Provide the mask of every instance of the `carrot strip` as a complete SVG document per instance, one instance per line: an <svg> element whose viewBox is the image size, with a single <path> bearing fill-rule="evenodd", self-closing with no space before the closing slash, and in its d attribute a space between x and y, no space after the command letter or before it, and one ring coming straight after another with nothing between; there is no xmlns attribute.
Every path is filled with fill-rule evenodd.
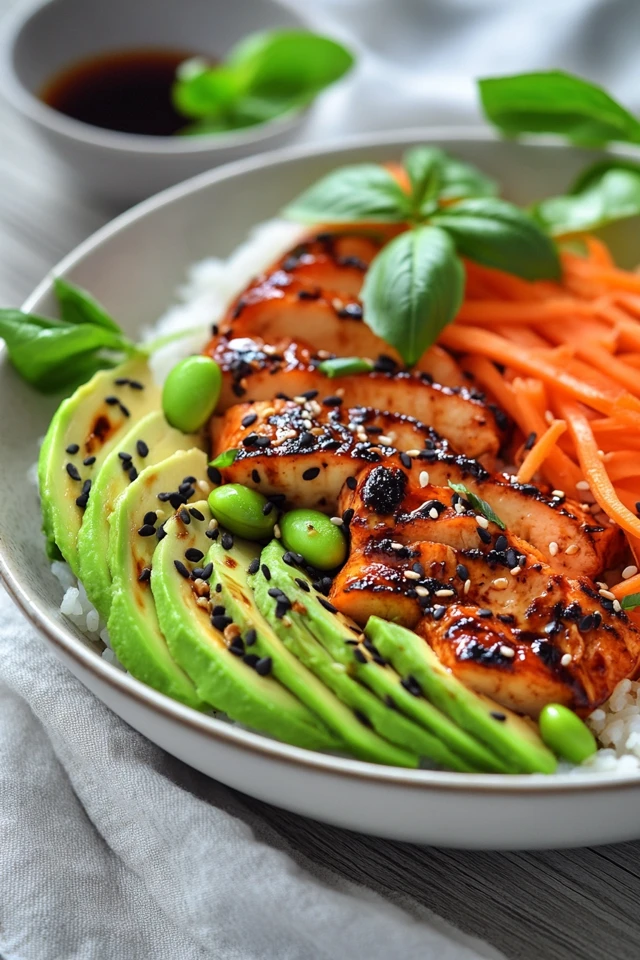
<svg viewBox="0 0 640 960"><path fill-rule="evenodd" d="M610 480L614 482L632 477L640 477L640 457L637 451L633 450L618 450L610 453L605 453L603 460L605 466Z"/></svg>
<svg viewBox="0 0 640 960"><path fill-rule="evenodd" d="M589 483L592 494L604 512L630 534L640 538L640 519L629 510L619 499L598 452L598 446L588 421L577 405L560 396L557 404L573 438L579 462L585 477Z"/></svg>
<svg viewBox="0 0 640 960"><path fill-rule="evenodd" d="M555 420L537 441L524 459L517 473L517 482L522 483L528 483L541 468L543 464L553 450L560 436L568 429L565 420Z"/></svg>
<svg viewBox="0 0 640 960"><path fill-rule="evenodd" d="M455 322L489 325L502 322L530 324L571 317L590 317L594 315L594 308L591 303L565 297L533 302L507 302L498 300L472 301L463 303Z"/></svg>
<svg viewBox="0 0 640 960"><path fill-rule="evenodd" d="M618 600L635 593L640 593L640 573L621 581L610 588L612 592Z"/></svg>
<svg viewBox="0 0 640 960"><path fill-rule="evenodd" d="M615 266L609 250L603 242L595 236L587 234L583 238L587 249L588 259L594 264L604 267L611 267Z"/></svg>
<svg viewBox="0 0 640 960"><path fill-rule="evenodd" d="M464 356L461 360L461 367L471 373L481 386L490 392L503 410L508 411L512 410L514 401L513 391L510 386L502 377L497 369L490 361L483 357Z"/></svg>
<svg viewBox="0 0 640 960"><path fill-rule="evenodd" d="M540 402L536 385L542 386L538 381L516 378L513 383L513 390L515 398L515 408L510 408L515 419L527 437L533 434L538 438L543 435L547 427L544 417L545 398ZM546 478L556 489L560 489L572 496L576 496L576 485L582 478L582 474L577 465L559 447L555 447L549 454L543 466L543 472Z"/></svg>

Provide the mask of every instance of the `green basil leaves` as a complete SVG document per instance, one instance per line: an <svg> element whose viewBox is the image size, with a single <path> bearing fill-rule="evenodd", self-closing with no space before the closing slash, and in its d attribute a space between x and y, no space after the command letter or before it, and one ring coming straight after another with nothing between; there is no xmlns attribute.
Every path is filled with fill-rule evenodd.
<svg viewBox="0 0 640 960"><path fill-rule="evenodd" d="M71 388L88 379L97 371L114 365L124 356L133 354L138 348L124 336L116 323L101 306L85 291L59 278L54 283L54 290L60 306L61 319L53 319L25 313L15 309L0 309L0 336L5 342L11 362L21 376L40 391L47 393Z"/></svg>
<svg viewBox="0 0 640 960"><path fill-rule="evenodd" d="M640 215L640 164L615 158L598 162L585 170L574 183L567 195L548 198L535 205L532 212L536 219L551 235L558 236L597 229L618 220Z"/></svg>
<svg viewBox="0 0 640 960"><path fill-rule="evenodd" d="M562 71L550 71L481 79L478 83L482 106L487 118L507 136L512 137L524 134L547 133L558 134L577 144L594 147L601 146L613 141L640 143L640 122L602 88L585 80Z"/></svg>
<svg viewBox="0 0 640 960"><path fill-rule="evenodd" d="M366 276L362 292L366 321L373 331L398 351L408 366L415 364L434 341L445 326L452 322L462 302L464 291L464 270L455 252L454 242L444 230L433 226L421 226L403 233L387 244L371 264Z"/></svg>
<svg viewBox="0 0 640 960"><path fill-rule="evenodd" d="M501 530L505 530L506 526L502 520L496 515L489 503L468 489L465 484L453 482L449 480L448 484L451 489L469 503L474 510L483 516L489 521L495 523Z"/></svg>
<svg viewBox="0 0 640 960"><path fill-rule="evenodd" d="M364 321L387 343L394 347L408 366L414 365L456 315L464 296L464 273L460 255L530 280L559 278L560 266L556 248L538 222L513 205L494 197L498 185L478 170L434 147L420 146L406 151L402 161L409 189L403 190L397 178L382 166L368 163L348 166L331 172L299 196L284 212L287 217L303 222L331 224L394 223L411 227L387 244L371 263L362 290Z"/></svg>
<svg viewBox="0 0 640 960"><path fill-rule="evenodd" d="M308 104L325 88L342 77L354 65L353 55L342 45L328 38L307 31L293 30L275 30L251 35L235 46L222 64L214 67L197 57L180 66L172 94L174 105L179 112L194 122L181 132L192 135L238 129L267 121Z"/></svg>

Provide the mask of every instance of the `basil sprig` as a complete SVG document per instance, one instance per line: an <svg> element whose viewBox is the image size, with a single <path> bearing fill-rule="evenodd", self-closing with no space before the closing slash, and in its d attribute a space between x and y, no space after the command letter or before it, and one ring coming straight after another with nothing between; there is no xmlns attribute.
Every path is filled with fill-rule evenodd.
<svg viewBox="0 0 640 960"><path fill-rule="evenodd" d="M533 215L550 234L558 236L594 230L616 221L640 215L640 164L616 158L611 158L596 163L586 169L574 182L567 195L547 198L536 204L532 209Z"/></svg>
<svg viewBox="0 0 640 960"><path fill-rule="evenodd" d="M496 183L475 168L451 157L439 149L421 145L406 152L402 162L411 188L406 192L386 168L370 163L352 165L333 171L300 195L284 212L289 218L306 223L398 223L411 228L388 243L371 262L362 290L365 322L385 341L395 347L406 364L411 367L455 317L464 296L464 272L460 256L512 273L529 280L559 278L560 264L555 245L535 220L517 207L495 197Z"/></svg>
<svg viewBox="0 0 640 960"><path fill-rule="evenodd" d="M624 611L633 610L640 607L640 593L635 593L625 596L620 602L621 606Z"/></svg>
<svg viewBox="0 0 640 960"><path fill-rule="evenodd" d="M123 334L119 326L89 293L59 277L54 283L54 291L60 308L61 318L57 319L28 314L16 309L0 309L0 338L4 340L12 364L25 380L42 392L47 393L72 388L87 380L98 370L113 367L125 357L139 352L139 348Z"/></svg>
<svg viewBox="0 0 640 960"><path fill-rule="evenodd" d="M483 516L489 521L494 523L502 530L506 530L506 525L495 513L489 503L471 491L465 484L461 483L453 482L449 479L448 484L451 489L465 500L469 502L474 510Z"/></svg>
<svg viewBox="0 0 640 960"><path fill-rule="evenodd" d="M181 65L172 92L173 103L177 111L193 122L180 132L189 135L233 130L268 121L289 111L306 106L324 89L347 73L354 63L354 57L344 46L329 38L302 30L274 30L250 35L233 48L223 63L215 67L200 58L194 58Z"/></svg>

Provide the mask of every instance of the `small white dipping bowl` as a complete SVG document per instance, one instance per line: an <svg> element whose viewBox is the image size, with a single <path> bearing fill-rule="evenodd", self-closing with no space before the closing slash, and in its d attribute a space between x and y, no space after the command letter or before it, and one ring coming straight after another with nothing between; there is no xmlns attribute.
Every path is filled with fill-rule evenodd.
<svg viewBox="0 0 640 960"><path fill-rule="evenodd" d="M238 40L252 32L279 27L304 28L309 24L275 0L109 0L103 3L86 0L33 0L20 6L5 22L0 36L0 90L69 168L81 188L111 199L128 202L137 201L171 185L210 168L290 141L305 116L302 110L244 130L193 137L159 137L115 132L72 119L44 103L39 97L44 86L62 70L82 60L110 52L145 49L183 50L221 58Z"/></svg>

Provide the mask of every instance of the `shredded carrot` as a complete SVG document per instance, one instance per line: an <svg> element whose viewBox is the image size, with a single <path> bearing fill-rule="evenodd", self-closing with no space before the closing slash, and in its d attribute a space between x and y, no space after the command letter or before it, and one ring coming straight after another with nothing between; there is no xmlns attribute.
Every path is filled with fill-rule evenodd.
<svg viewBox="0 0 640 960"><path fill-rule="evenodd" d="M520 466L516 478L519 483L529 483L540 469L547 458L554 448L559 438L566 431L567 426L564 420L554 420L530 450Z"/></svg>
<svg viewBox="0 0 640 960"><path fill-rule="evenodd" d="M640 573L620 582L611 587L611 591L618 600L635 593L640 593Z"/></svg>

